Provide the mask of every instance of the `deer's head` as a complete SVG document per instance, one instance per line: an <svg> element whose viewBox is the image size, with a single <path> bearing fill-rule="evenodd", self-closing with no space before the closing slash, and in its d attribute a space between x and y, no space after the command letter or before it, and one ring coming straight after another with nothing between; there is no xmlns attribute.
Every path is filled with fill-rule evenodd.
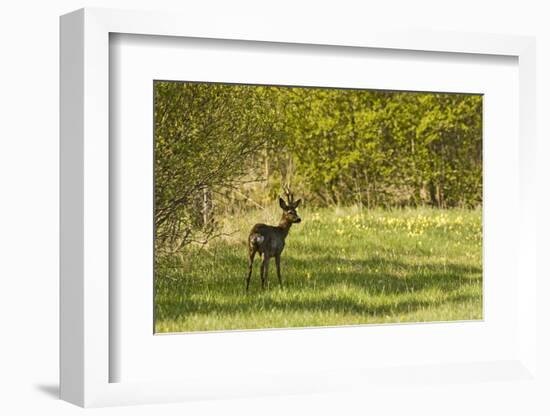
<svg viewBox="0 0 550 416"><path fill-rule="evenodd" d="M301 198L295 201L293 195L288 187L283 187L287 198L287 202L281 197L279 197L279 204L283 212L283 221L290 223L300 223L301 219L297 213L296 209L297 209L301 202Z"/></svg>

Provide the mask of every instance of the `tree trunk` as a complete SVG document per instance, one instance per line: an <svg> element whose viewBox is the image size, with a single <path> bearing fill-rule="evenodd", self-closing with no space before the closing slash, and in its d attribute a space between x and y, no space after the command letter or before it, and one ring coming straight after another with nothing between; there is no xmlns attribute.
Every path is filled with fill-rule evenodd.
<svg viewBox="0 0 550 416"><path fill-rule="evenodd" d="M212 211L213 207L212 194L208 186L203 186L203 205L202 209L203 219L203 226L206 226L211 223L212 219Z"/></svg>

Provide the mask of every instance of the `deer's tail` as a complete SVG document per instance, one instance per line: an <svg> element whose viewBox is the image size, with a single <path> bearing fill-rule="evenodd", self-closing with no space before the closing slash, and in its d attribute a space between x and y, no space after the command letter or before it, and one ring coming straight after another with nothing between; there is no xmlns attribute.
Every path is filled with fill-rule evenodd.
<svg viewBox="0 0 550 416"><path fill-rule="evenodd" d="M250 253L257 252L261 254L260 245L264 242L265 238L264 236L258 233L252 233L249 237L249 249Z"/></svg>
<svg viewBox="0 0 550 416"><path fill-rule="evenodd" d="M249 240L249 244L252 246L257 246L262 243L264 242L265 237L258 233L254 233L250 235Z"/></svg>

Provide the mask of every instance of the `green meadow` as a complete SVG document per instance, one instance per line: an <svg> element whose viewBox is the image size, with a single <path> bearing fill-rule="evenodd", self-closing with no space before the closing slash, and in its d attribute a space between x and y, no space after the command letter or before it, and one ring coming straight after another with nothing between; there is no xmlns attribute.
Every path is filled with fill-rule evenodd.
<svg viewBox="0 0 550 416"><path fill-rule="evenodd" d="M213 240L205 245L188 245L180 254L157 256L155 278L155 332L177 332L349 325L482 319L482 210L417 208L386 210L381 209L365 210L353 206L345 208L299 209L303 222L293 226L287 239L281 262L283 289L278 286L274 258L269 265L269 289L261 291L259 278L260 258L256 257L250 291L245 293L245 279L248 264L246 243L248 232L256 222L278 224L280 209L250 211L223 219L224 236Z"/></svg>

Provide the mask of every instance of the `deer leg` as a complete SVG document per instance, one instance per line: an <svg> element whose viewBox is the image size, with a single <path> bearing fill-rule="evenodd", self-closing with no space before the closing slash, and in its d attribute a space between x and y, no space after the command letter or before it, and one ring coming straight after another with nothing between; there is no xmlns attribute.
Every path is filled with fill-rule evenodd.
<svg viewBox="0 0 550 416"><path fill-rule="evenodd" d="M262 261L260 265L260 270L261 286L263 290L265 288L264 279L264 273L265 261ZM265 257L264 258L265 260Z"/></svg>
<svg viewBox="0 0 550 416"><path fill-rule="evenodd" d="M283 288L282 280L281 276L280 267L280 255L275 257L276 262L276 266L277 274L279 282L281 288Z"/></svg>
<svg viewBox="0 0 550 416"><path fill-rule="evenodd" d="M264 253L264 258L262 264L262 272L261 276L262 280L262 289L267 289L268 287L268 272L269 258L270 257L265 254Z"/></svg>
<svg viewBox="0 0 550 416"><path fill-rule="evenodd" d="M246 291L248 292L250 281L253 268L253 263L256 252L255 250L251 250L249 254L249 264L248 273L246 281Z"/></svg>

